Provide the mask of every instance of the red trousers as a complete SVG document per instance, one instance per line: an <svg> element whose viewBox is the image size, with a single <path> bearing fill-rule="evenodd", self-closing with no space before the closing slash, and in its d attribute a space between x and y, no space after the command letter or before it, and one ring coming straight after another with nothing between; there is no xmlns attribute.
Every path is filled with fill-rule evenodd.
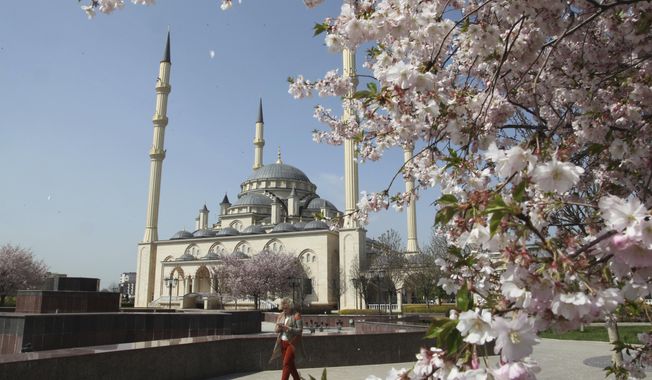
<svg viewBox="0 0 652 380"><path fill-rule="evenodd" d="M283 362L282 371L282 375L281 380L288 380L291 373L293 380L300 380L300 377L296 368L295 361L295 356L294 347L287 341L281 340L282 348L282 364Z"/></svg>

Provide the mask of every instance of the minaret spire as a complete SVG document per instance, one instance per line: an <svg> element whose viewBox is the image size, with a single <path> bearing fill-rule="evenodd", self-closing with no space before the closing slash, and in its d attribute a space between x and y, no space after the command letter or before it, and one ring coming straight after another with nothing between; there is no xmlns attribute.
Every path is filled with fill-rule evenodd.
<svg viewBox="0 0 652 380"><path fill-rule="evenodd" d="M170 33L168 33L163 60L160 62L159 73L156 83L156 102L155 113L152 120L153 124L153 143L149 153L150 159L150 171L146 226L143 242L150 243L158 240L158 233L157 229L159 205L162 167L162 163L165 157L164 140L165 127L168 125L167 110L168 95L171 91L171 87L169 83L171 63L170 58Z"/></svg>
<svg viewBox="0 0 652 380"><path fill-rule="evenodd" d="M263 137L264 131L263 111L262 102L262 98L260 98L259 103L258 117L255 126L255 137L253 141L255 154L254 159L253 169L255 170L263 166L263 149L265 142Z"/></svg>
<svg viewBox="0 0 652 380"><path fill-rule="evenodd" d="M166 45L163 58L161 62L166 62L171 64L170 51L170 31L168 30Z"/></svg>
<svg viewBox="0 0 652 380"><path fill-rule="evenodd" d="M407 209L407 244L406 251L409 253L413 253L418 252L417 230L416 207L416 194L413 193L415 185L414 179L405 179L405 188L407 193L412 193ZM404 162L406 163L412 160L414 149L412 145L404 147Z"/></svg>

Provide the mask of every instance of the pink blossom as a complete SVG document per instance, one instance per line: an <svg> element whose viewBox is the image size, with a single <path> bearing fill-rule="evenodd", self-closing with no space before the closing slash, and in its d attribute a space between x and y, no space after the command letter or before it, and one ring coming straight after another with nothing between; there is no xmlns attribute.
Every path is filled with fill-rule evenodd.
<svg viewBox="0 0 652 380"><path fill-rule="evenodd" d="M492 325L496 339L494 351L501 354L502 358L507 361L518 361L530 355L533 351L533 346L539 342L534 327L534 320L530 318L524 313L520 313L510 320L500 317L495 317Z"/></svg>

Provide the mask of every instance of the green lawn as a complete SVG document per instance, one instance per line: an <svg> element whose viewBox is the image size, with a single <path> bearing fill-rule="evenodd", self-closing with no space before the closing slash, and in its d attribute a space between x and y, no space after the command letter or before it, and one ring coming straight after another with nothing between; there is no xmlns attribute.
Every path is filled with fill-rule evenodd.
<svg viewBox="0 0 652 380"><path fill-rule="evenodd" d="M540 333L539 337L546 338L568 340L603 341L608 343L608 336L606 328L603 326L586 326L583 332L579 331L571 331L559 334L548 331ZM636 334L649 331L652 329L651 325L642 325L640 326L620 326L618 327L620 334L621 340L627 343L639 343Z"/></svg>

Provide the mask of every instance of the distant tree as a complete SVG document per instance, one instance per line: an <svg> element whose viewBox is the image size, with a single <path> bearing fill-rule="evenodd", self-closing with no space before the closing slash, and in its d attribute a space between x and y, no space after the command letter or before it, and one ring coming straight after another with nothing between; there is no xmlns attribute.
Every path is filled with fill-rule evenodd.
<svg viewBox="0 0 652 380"><path fill-rule="evenodd" d="M370 285L369 284L369 277L366 272L361 269L358 264L352 264L349 271L350 284L355 290L360 298L362 304L363 301L368 309L367 301L369 300Z"/></svg>
<svg viewBox="0 0 652 380"><path fill-rule="evenodd" d="M347 291L348 285L345 276L343 275L344 271L344 267L340 267L338 271L336 272L336 276L329 281L329 287L331 290L337 301L337 309L340 310L340 299L342 295Z"/></svg>
<svg viewBox="0 0 652 380"><path fill-rule="evenodd" d="M405 278L408 264L404 250L404 244L401 236L396 230L390 229L385 232L378 237L374 246L377 255L372 257L368 275L372 277L376 274L382 273L384 277L383 281L378 281L375 285L382 288L377 290L384 292L392 293L401 288Z"/></svg>
<svg viewBox="0 0 652 380"><path fill-rule="evenodd" d="M6 296L14 296L18 290L25 290L34 289L42 285L46 277L48 270L47 265L41 260L37 260L29 249L23 248L17 245L6 244L0 248L0 306L4 305Z"/></svg>
<svg viewBox="0 0 652 380"><path fill-rule="evenodd" d="M438 284L439 280L442 276L440 266L437 262L438 259L445 259L447 252L447 243L445 238L433 230L430 240L420 253L410 258L410 274L407 280L406 286L408 286L415 290L417 297L425 300L426 303L429 307L429 300L436 298L441 298L447 295Z"/></svg>
<svg viewBox="0 0 652 380"><path fill-rule="evenodd" d="M302 279L306 277L306 272L298 259L292 255L282 252L262 251L251 258L239 259L227 257L224 261L224 273L225 285L231 295L235 297L250 296L254 298L255 309L259 309L259 302L262 297L276 297L285 295L292 291L288 278L293 277Z"/></svg>

